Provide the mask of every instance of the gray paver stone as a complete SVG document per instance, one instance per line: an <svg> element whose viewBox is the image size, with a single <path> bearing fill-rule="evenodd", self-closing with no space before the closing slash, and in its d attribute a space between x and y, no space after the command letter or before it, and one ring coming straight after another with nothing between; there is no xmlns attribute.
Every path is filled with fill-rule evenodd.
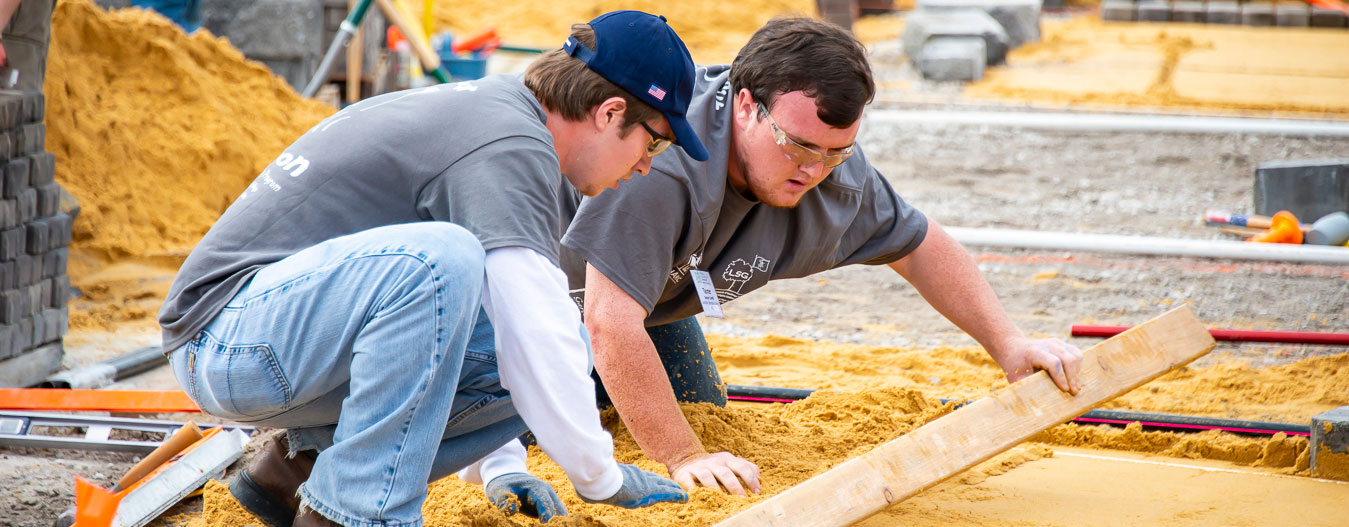
<svg viewBox="0 0 1349 527"><path fill-rule="evenodd" d="M1310 10L1308 5L1300 2L1296 3L1286 2L1276 4L1275 13L1276 25L1284 27L1305 27L1309 26L1310 16Z"/></svg>
<svg viewBox="0 0 1349 527"><path fill-rule="evenodd" d="M1232 1L1211 1L1206 4L1206 13L1205 17L1206 23L1213 24L1224 24L1239 25L1241 22L1241 6L1238 2Z"/></svg>
<svg viewBox="0 0 1349 527"><path fill-rule="evenodd" d="M1171 6L1167 1L1149 0L1138 3L1137 10L1137 21L1163 22L1171 21Z"/></svg>
<svg viewBox="0 0 1349 527"><path fill-rule="evenodd" d="M1010 49L1014 49L1026 43L1038 41L1041 35L1039 23L1041 4L1041 0L918 0L915 6L916 10L938 12L973 8L983 10L995 19L1004 29L1008 36Z"/></svg>
<svg viewBox="0 0 1349 527"><path fill-rule="evenodd" d="M982 78L986 64L985 40L976 36L960 36L958 37L936 37L927 41L924 45L917 63L919 69L926 79L944 81L974 81Z"/></svg>
<svg viewBox="0 0 1349 527"><path fill-rule="evenodd" d="M954 37L970 36L982 38L985 43L986 64L991 65L1004 63L1009 47L1007 33L1001 25L984 11L975 9L966 9L936 12L928 11L915 11L907 17L902 41L905 54L916 63L920 58L925 43L932 38L945 36Z"/></svg>
<svg viewBox="0 0 1349 527"><path fill-rule="evenodd" d="M1205 4L1201 1L1194 1L1186 0L1173 2L1171 6L1171 20L1175 22L1202 23L1205 21Z"/></svg>
<svg viewBox="0 0 1349 527"><path fill-rule="evenodd" d="M1135 3L1131 0L1105 0L1101 6L1101 19L1107 21L1134 21L1136 18L1136 8Z"/></svg>
<svg viewBox="0 0 1349 527"><path fill-rule="evenodd" d="M1273 26L1275 21L1273 4L1268 2L1249 2L1242 4L1241 10L1242 24L1250 26Z"/></svg>

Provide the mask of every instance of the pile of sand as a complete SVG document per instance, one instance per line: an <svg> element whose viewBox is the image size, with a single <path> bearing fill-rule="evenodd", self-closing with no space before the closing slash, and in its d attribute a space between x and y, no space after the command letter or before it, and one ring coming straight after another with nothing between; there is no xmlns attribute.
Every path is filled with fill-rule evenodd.
<svg viewBox="0 0 1349 527"><path fill-rule="evenodd" d="M495 2L488 0L437 0L434 8L437 30L448 29L458 36L473 35L487 28L494 28L507 43L548 49L559 48L569 33L571 24L586 22L603 13L620 9L632 9L665 16L687 45L696 63L703 64L728 63L753 32L775 15L794 14L815 15L815 2L811 0L743 0L731 2L659 2L652 0L593 0L574 2ZM421 2L412 2L420 14Z"/></svg>
<svg viewBox="0 0 1349 527"><path fill-rule="evenodd" d="M258 172L295 138L335 110L299 97L285 82L258 63L249 61L226 41L202 31L190 37L161 16L135 8L108 13L86 0L61 0L55 8L45 88L46 102L47 147L57 158L57 180L82 202L82 212L74 227L73 249L93 252L107 258L134 257L189 250Z"/></svg>

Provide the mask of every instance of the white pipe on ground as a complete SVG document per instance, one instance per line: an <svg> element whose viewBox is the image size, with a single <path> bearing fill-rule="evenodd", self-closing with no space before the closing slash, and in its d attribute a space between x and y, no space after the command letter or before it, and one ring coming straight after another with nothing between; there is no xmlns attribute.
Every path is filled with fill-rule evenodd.
<svg viewBox="0 0 1349 527"><path fill-rule="evenodd" d="M1181 256L1304 263L1349 264L1349 248L1212 240L1201 240L1060 232L1050 232L987 228L942 227L961 244L973 246L1103 252L1149 255Z"/></svg>
<svg viewBox="0 0 1349 527"><path fill-rule="evenodd" d="M1032 112L947 111L873 109L866 112L866 120L873 124L928 125L956 125L1025 128L1067 131L1100 132L1145 132L1278 135L1293 136L1349 137L1349 122L1313 121L1243 118L1093 114Z"/></svg>

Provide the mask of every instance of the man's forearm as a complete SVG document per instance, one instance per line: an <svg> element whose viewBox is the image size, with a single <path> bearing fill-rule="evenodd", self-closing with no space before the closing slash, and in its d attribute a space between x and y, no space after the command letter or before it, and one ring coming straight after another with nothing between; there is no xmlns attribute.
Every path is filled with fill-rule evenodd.
<svg viewBox="0 0 1349 527"><path fill-rule="evenodd" d="M672 467L684 460L707 453L683 416L660 358L642 323L646 314L634 300L592 267L587 270L586 325L591 337L595 366L614 405L636 442L649 457Z"/></svg>
<svg viewBox="0 0 1349 527"><path fill-rule="evenodd" d="M930 218L928 232L923 242L912 253L889 265L912 284L927 301L944 316L978 341L1000 365L1006 365L1004 354L1011 340L1024 337L1023 333L1010 321L991 287L981 274L973 259L955 240Z"/></svg>

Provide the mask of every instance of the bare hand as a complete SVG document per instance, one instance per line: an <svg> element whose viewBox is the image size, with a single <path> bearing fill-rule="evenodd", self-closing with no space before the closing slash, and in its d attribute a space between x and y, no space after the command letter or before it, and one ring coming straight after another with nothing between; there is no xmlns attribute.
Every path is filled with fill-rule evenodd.
<svg viewBox="0 0 1349 527"><path fill-rule="evenodd" d="M746 496L744 486L748 486L750 491L757 494L761 492L759 480L759 468L754 463L726 452L719 452L697 456L671 467L670 471L673 479L686 489L691 490L699 485L719 490L723 485L728 492L741 496ZM742 479L745 485L741 485Z"/></svg>
<svg viewBox="0 0 1349 527"><path fill-rule="evenodd" d="M1016 340L1004 350L1005 364L1001 364L1010 383L1032 375L1037 369L1046 371L1059 389L1075 395L1081 390L1079 375L1083 354L1080 349L1056 338L1042 339L1031 339L1022 337Z"/></svg>

